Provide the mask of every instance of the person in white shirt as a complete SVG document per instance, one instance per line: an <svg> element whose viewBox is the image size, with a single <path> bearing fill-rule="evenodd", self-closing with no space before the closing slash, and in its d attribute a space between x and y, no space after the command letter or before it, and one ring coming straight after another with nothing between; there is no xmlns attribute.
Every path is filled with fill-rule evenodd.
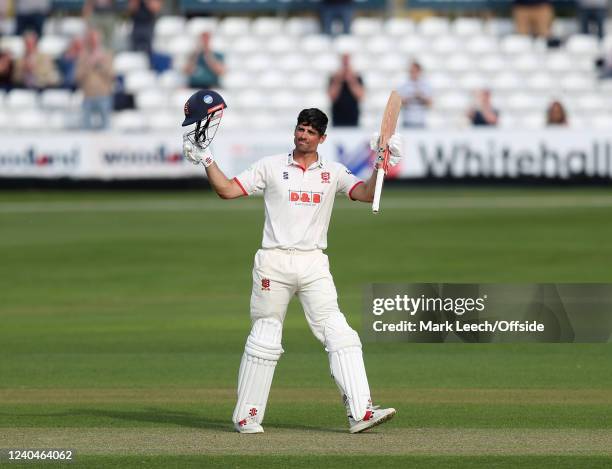
<svg viewBox="0 0 612 469"><path fill-rule="evenodd" d="M252 328L247 340L239 371L237 401L233 416L234 428L241 433L263 433L262 423L275 366L283 351L281 346L282 326L289 301L295 294L299 298L311 330L328 352L331 372L341 392L346 409L351 433L360 432L393 418L395 408L382 409L372 405L359 337L349 325L338 306L336 289L329 268L328 256L322 251L327 248L327 232L336 193L342 193L355 201L372 202L377 173L365 183L357 178L342 164L323 160L316 149L326 140L327 115L317 109L305 109L299 114L294 132L294 148L286 153L263 158L234 178L229 180L214 161L212 154L186 135L184 139L184 154L191 162L204 164L211 186L222 199L233 199L263 191L265 210L265 222L262 247L255 255L251 301L250 305ZM391 164L397 164L401 156L400 139L396 134L390 141ZM377 134L371 143L378 146Z"/></svg>
<svg viewBox="0 0 612 469"><path fill-rule="evenodd" d="M431 88L427 80L423 77L422 68L418 62L415 61L411 63L409 70L409 79L397 89L402 99L402 122L404 127L409 128L425 128L426 110L432 106L432 93Z"/></svg>

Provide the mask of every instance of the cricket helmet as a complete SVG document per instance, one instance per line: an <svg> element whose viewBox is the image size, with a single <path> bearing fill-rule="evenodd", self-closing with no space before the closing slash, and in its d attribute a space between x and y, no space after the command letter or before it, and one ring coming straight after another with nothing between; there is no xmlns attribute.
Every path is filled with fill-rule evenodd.
<svg viewBox="0 0 612 469"><path fill-rule="evenodd" d="M201 148L206 148L214 138L222 117L223 111L227 106L224 100L219 93L211 90L199 90L188 99L184 106L184 110L185 118L182 124L183 127L196 124L194 129L186 134L187 138L194 144Z"/></svg>

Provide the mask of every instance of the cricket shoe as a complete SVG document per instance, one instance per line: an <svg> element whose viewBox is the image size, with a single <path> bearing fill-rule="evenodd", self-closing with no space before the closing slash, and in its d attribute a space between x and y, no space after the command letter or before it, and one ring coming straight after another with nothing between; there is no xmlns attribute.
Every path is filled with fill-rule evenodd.
<svg viewBox="0 0 612 469"><path fill-rule="evenodd" d="M393 408L384 408L382 409L378 406L369 406L363 419L359 421L354 420L351 415L348 416L350 429L350 434L359 433L374 427L387 421L393 418L397 411Z"/></svg>
<svg viewBox="0 0 612 469"><path fill-rule="evenodd" d="M263 427L252 418L249 417L242 420L237 423L234 423L234 427L236 431L240 433L247 434L264 433Z"/></svg>

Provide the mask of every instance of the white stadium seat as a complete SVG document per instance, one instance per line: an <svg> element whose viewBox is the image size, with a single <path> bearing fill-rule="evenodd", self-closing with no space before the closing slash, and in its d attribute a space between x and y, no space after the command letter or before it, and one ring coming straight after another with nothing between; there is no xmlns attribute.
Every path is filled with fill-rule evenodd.
<svg viewBox="0 0 612 469"><path fill-rule="evenodd" d="M525 53L516 56L511 62L511 68L515 71L523 73L528 73L530 74L538 71L542 69L542 57L534 53Z"/></svg>
<svg viewBox="0 0 612 469"><path fill-rule="evenodd" d="M482 35L480 36L476 36L469 38L465 44L466 51L474 55L482 56L483 54L496 53L499 48L498 43L496 38L489 36Z"/></svg>
<svg viewBox="0 0 612 469"><path fill-rule="evenodd" d="M490 54L479 58L477 62L477 68L481 71L485 73L494 74L503 71L506 67L507 63L501 55L497 54Z"/></svg>
<svg viewBox="0 0 612 469"><path fill-rule="evenodd" d="M389 53L395 50L395 45L392 39L386 35L378 34L377 35L373 35L364 43L365 49L368 53L376 55Z"/></svg>
<svg viewBox="0 0 612 469"><path fill-rule="evenodd" d="M450 29L450 24L448 18L436 17L430 17L422 20L418 25L418 29L420 34L433 37L443 35L448 33Z"/></svg>
<svg viewBox="0 0 612 469"><path fill-rule="evenodd" d="M45 114L31 108L30 110L18 111L11 115L11 119L13 123L12 127L16 130L27 131L41 130L48 127L48 118Z"/></svg>
<svg viewBox="0 0 612 469"><path fill-rule="evenodd" d="M493 78L492 83L492 87L495 91L500 92L506 92L510 93L518 89L522 89L523 81L519 75L513 72L502 72Z"/></svg>
<svg viewBox="0 0 612 469"><path fill-rule="evenodd" d="M249 35L245 35L241 36L237 36L230 42L231 46L231 51L243 54L253 54L262 51L263 45L259 38L256 38Z"/></svg>
<svg viewBox="0 0 612 469"><path fill-rule="evenodd" d="M267 90L267 91L281 89L285 86L289 79L287 75L281 72L275 70L271 70L261 74L256 81L256 83L259 88Z"/></svg>
<svg viewBox="0 0 612 469"><path fill-rule="evenodd" d="M295 88L305 91L313 89L325 89L327 85L328 81L328 76L314 71L300 71L292 75L291 82Z"/></svg>
<svg viewBox="0 0 612 469"><path fill-rule="evenodd" d="M52 109L70 109L74 107L73 102L72 96L72 92L68 90L58 89L48 89L42 91L40 97L40 103L42 108L47 110Z"/></svg>
<svg viewBox="0 0 612 469"><path fill-rule="evenodd" d="M268 99L269 101L269 105L271 109L284 111L285 110L294 110L298 108L300 103L299 96L295 93L291 92L287 90L278 90L270 95Z"/></svg>
<svg viewBox="0 0 612 469"><path fill-rule="evenodd" d="M533 91L547 92L548 91L555 91L557 86L557 80L553 79L550 73L545 71L541 71L530 75L527 77L526 84L527 89Z"/></svg>
<svg viewBox="0 0 612 469"><path fill-rule="evenodd" d="M181 120L182 116L167 112L156 112L148 115L147 123L150 130L174 130L178 124Z"/></svg>
<svg viewBox="0 0 612 469"><path fill-rule="evenodd" d="M383 29L382 19L373 17L358 17L353 20L351 27L351 32L358 36L363 36L367 38L371 36L377 35L381 33Z"/></svg>
<svg viewBox="0 0 612 469"><path fill-rule="evenodd" d="M383 27L383 31L392 36L399 38L407 35L411 35L415 33L416 28L414 23L411 19L405 18L390 18L384 23Z"/></svg>
<svg viewBox="0 0 612 469"><path fill-rule="evenodd" d="M318 54L322 52L327 52L331 50L331 39L326 35L317 34L304 37L301 41L300 49L305 52L313 55Z"/></svg>
<svg viewBox="0 0 612 469"><path fill-rule="evenodd" d="M460 40L453 36L447 35L442 35L435 38L431 46L431 52L442 55L449 55L454 54L458 52L462 46Z"/></svg>
<svg viewBox="0 0 612 469"><path fill-rule="evenodd" d="M467 36L475 36L483 33L483 25L481 20L474 18L457 18L453 23L451 29L455 35L464 37Z"/></svg>
<svg viewBox="0 0 612 469"><path fill-rule="evenodd" d="M310 64L313 70L322 74L326 74L328 75L338 70L340 66L340 58L336 54L330 53L325 54L321 54L311 59Z"/></svg>
<svg viewBox="0 0 612 469"><path fill-rule="evenodd" d="M162 90L154 89L139 92L135 94L135 100L137 109L148 111L163 110L168 107L169 99L168 94Z"/></svg>
<svg viewBox="0 0 612 469"><path fill-rule="evenodd" d="M399 43L397 46L400 52L410 57L414 57L421 54L429 52L430 45L424 38L418 35L413 35L411 36L407 36L399 39Z"/></svg>
<svg viewBox="0 0 612 469"><path fill-rule="evenodd" d="M470 104L470 99L468 93L452 91L439 95L441 96L434 101L434 106L438 111L465 112L467 111Z"/></svg>
<svg viewBox="0 0 612 469"><path fill-rule="evenodd" d="M318 19L312 18L293 17L289 18L285 21L285 33L290 36L298 36L315 35L320 33L320 25Z"/></svg>
<svg viewBox="0 0 612 469"><path fill-rule="evenodd" d="M223 35L231 37L241 35L249 34L250 32L251 21L247 18L241 17L228 17L220 21L217 32Z"/></svg>
<svg viewBox="0 0 612 469"><path fill-rule="evenodd" d="M545 68L550 71L560 73L567 73L573 71L575 68L575 64L568 54L560 51L558 52L551 53L546 57L545 64Z"/></svg>
<svg viewBox="0 0 612 469"><path fill-rule="evenodd" d="M581 57L590 57L592 58L596 56L600 53L599 41L595 36L589 35L573 35L568 40L566 44L566 51L571 54Z"/></svg>
<svg viewBox="0 0 612 469"><path fill-rule="evenodd" d="M0 38L0 49L9 51L15 59L23 56L25 50L25 46L23 40L21 36L4 36Z"/></svg>
<svg viewBox="0 0 612 469"><path fill-rule="evenodd" d="M45 54L49 56L54 59L60 56L64 52L68 45L69 40L65 37L61 36L44 35L40 40L38 44L38 48L40 52Z"/></svg>
<svg viewBox="0 0 612 469"><path fill-rule="evenodd" d="M592 90L594 87L594 82L592 78L579 73L572 73L561 77L560 82L561 89L567 92L583 93Z"/></svg>
<svg viewBox="0 0 612 469"><path fill-rule="evenodd" d="M298 43L296 39L282 35L274 35L276 36L271 36L265 41L264 46L264 50L270 53L277 54L283 54L292 52L298 50Z"/></svg>
<svg viewBox="0 0 612 469"><path fill-rule="evenodd" d="M253 85L253 75L249 73L243 71L237 70L231 70L221 77L221 81L223 89L237 90L249 88Z"/></svg>
<svg viewBox="0 0 612 469"><path fill-rule="evenodd" d="M115 56L113 64L115 74L122 75L131 72L149 69L149 60L146 54L141 52L120 52Z"/></svg>
<svg viewBox="0 0 612 469"><path fill-rule="evenodd" d="M333 44L333 50L340 54L348 53L349 54L353 54L359 51L363 48L364 44L361 38L351 35L339 35L334 39Z"/></svg>
<svg viewBox="0 0 612 469"><path fill-rule="evenodd" d="M274 61L272 57L268 54L263 53L259 53L251 56L247 58L244 62L243 66L245 71L254 72L264 72L268 70L273 69L274 65Z"/></svg>
<svg viewBox="0 0 612 469"><path fill-rule="evenodd" d="M188 20L186 28L187 28L187 34L193 37L196 37L200 35L204 32L214 32L217 28L219 22L217 18L209 17L195 17Z"/></svg>
<svg viewBox="0 0 612 469"><path fill-rule="evenodd" d="M14 89L9 91L6 97L5 104L8 109L18 110L31 109L37 109L39 104L38 100L38 96L36 92L31 90L19 89Z"/></svg>
<svg viewBox="0 0 612 469"><path fill-rule="evenodd" d="M130 111L123 111L113 114L111 121L111 128L120 132L138 132L146 130L148 125L147 115L137 111L128 110Z"/></svg>
<svg viewBox="0 0 612 469"><path fill-rule="evenodd" d="M187 81L185 75L175 70L166 70L159 75L157 83L159 87L165 90L172 90L180 88L185 86Z"/></svg>
<svg viewBox="0 0 612 469"><path fill-rule="evenodd" d="M284 24L283 19L276 17L260 17L255 18L252 22L251 27L251 31L253 35L260 36L264 36L279 35L283 34Z"/></svg>
<svg viewBox="0 0 612 469"><path fill-rule="evenodd" d="M531 52L533 49L533 41L530 37L522 35L511 35L504 37L501 41L501 50L506 54L519 54Z"/></svg>
<svg viewBox="0 0 612 469"><path fill-rule="evenodd" d="M477 72L472 72L464 75L460 78L459 83L459 88L465 91L471 92L489 87L488 86L488 80L481 74Z"/></svg>
<svg viewBox="0 0 612 469"><path fill-rule="evenodd" d="M242 92L236 94L234 101L234 109L241 109L249 111L254 110L258 110L265 109L267 105L267 98L265 94L260 91L256 91L252 89L249 89Z"/></svg>
<svg viewBox="0 0 612 469"><path fill-rule="evenodd" d="M293 52L282 55L277 62L277 67L282 71L290 72L294 72L300 70L304 67L304 62L305 60L303 54L297 52Z"/></svg>
<svg viewBox="0 0 612 469"><path fill-rule="evenodd" d="M169 101L169 106L170 110L176 109L178 112L182 113L184 108L184 104L188 101L187 100L198 90L194 89L184 88L186 89L175 90L171 95Z"/></svg>
<svg viewBox="0 0 612 469"><path fill-rule="evenodd" d="M154 35L158 37L169 39L180 35L184 35L186 27L186 19L181 16L175 16L163 15L155 21Z"/></svg>
<svg viewBox="0 0 612 469"><path fill-rule="evenodd" d="M476 69L476 61L469 56L464 54L457 54L452 56L447 60L446 60L444 65L447 70L453 73L458 74L463 73L467 73Z"/></svg>
<svg viewBox="0 0 612 469"><path fill-rule="evenodd" d="M454 79L450 74L443 72L439 72L435 73L428 74L428 81L433 90L437 92L455 90L457 87L456 81Z"/></svg>
<svg viewBox="0 0 612 469"><path fill-rule="evenodd" d="M125 76L124 83L125 90L131 93L136 93L144 90L153 88L157 87L157 75L153 72L149 70L143 70L131 72Z"/></svg>
<svg viewBox="0 0 612 469"><path fill-rule="evenodd" d="M64 36L72 37L81 36L86 32L87 26L86 22L80 17L66 17L62 18L60 23L58 33Z"/></svg>

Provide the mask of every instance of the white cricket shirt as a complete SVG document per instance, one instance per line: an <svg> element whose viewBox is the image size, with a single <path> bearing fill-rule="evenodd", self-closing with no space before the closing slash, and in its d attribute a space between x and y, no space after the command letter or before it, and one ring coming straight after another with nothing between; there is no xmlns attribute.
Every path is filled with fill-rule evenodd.
<svg viewBox="0 0 612 469"><path fill-rule="evenodd" d="M292 152L263 158L234 178L247 196L263 190L265 207L265 220L262 248L273 248L305 250L327 249L327 233L336 192L342 192L351 197L352 190L363 182L352 174L344 165L336 162L326 162L320 158L307 169L294 162Z"/></svg>

